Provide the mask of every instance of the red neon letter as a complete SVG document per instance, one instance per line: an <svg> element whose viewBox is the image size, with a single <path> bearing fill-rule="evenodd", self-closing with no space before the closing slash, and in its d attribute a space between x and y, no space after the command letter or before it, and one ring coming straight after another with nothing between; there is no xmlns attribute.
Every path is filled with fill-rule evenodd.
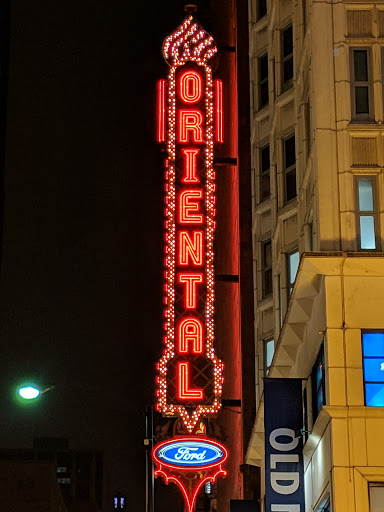
<svg viewBox="0 0 384 512"><path fill-rule="evenodd" d="M165 80L159 80L158 85L158 142L165 142Z"/></svg>
<svg viewBox="0 0 384 512"><path fill-rule="evenodd" d="M201 126L203 123L203 117L202 113L198 110L182 110L182 108L179 112L179 142L188 142L189 136L189 132L193 133L192 134L192 142L203 142L203 131Z"/></svg>
<svg viewBox="0 0 384 512"><path fill-rule="evenodd" d="M177 366L178 366L178 375L179 379L178 386L178 398L182 400L188 400L186 399L197 400L203 400L203 389L189 389L189 362L179 362Z"/></svg>
<svg viewBox="0 0 384 512"><path fill-rule="evenodd" d="M185 168L185 175L181 181L184 183L191 183L200 181L196 174L196 157L200 151L199 149L183 149L181 153L185 156L184 160Z"/></svg>
<svg viewBox="0 0 384 512"><path fill-rule="evenodd" d="M189 232L185 231L179 231L179 265L186 266L192 264L195 266L203 266L203 231L194 231L192 234L193 238L192 240ZM190 264L190 258L192 261Z"/></svg>
<svg viewBox="0 0 384 512"><path fill-rule="evenodd" d="M221 80L215 80L216 90L216 141L220 143L224 142L223 131L223 85Z"/></svg>
<svg viewBox="0 0 384 512"><path fill-rule="evenodd" d="M201 321L196 318L190 317L184 319L179 323L178 330L178 353L189 353L189 343L192 343L192 353L197 354L203 353L203 326Z"/></svg>
<svg viewBox="0 0 384 512"><path fill-rule="evenodd" d="M198 102L201 98L202 94L202 80L200 75L198 72L191 70L183 72L180 78L180 96L183 102L188 103L194 103Z"/></svg>
<svg viewBox="0 0 384 512"><path fill-rule="evenodd" d="M185 309L195 309L197 304L196 295L196 290L197 284L203 282L203 274L199 273L182 273L178 275L178 283L186 283L185 292Z"/></svg>
<svg viewBox="0 0 384 512"><path fill-rule="evenodd" d="M192 223L197 224L203 224L203 214L194 212L199 212L200 208L200 203L196 200L202 199L203 195L202 190L185 190L180 193L179 200L179 222L188 224Z"/></svg>

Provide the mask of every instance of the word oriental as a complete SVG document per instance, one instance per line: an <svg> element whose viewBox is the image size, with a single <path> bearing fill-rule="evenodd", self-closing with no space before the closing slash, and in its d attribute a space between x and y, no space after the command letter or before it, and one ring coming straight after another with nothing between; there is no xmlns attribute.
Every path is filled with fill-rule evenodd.
<svg viewBox="0 0 384 512"><path fill-rule="evenodd" d="M214 249L216 185L213 164L215 142L223 142L222 81L212 79L212 71L207 61L218 51L212 39L190 15L177 31L165 40L163 52L170 69L167 80L160 80L158 87L158 142L165 143L167 155L165 162L165 296L164 353L157 366L158 371L157 410L167 415L180 417L187 431L192 434L201 415L215 415L221 406L223 364L214 354Z"/></svg>

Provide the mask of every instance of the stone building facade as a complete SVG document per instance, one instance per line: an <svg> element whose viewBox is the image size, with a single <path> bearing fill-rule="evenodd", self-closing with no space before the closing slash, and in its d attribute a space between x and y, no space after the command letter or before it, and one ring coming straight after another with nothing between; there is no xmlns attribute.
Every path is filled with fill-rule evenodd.
<svg viewBox="0 0 384 512"><path fill-rule="evenodd" d="M264 467L263 377L295 377L302 378L306 511L343 511L380 512L384 501L384 449L380 439L384 424L383 394L384 372L383 312L384 300L384 183L383 104L384 70L384 2L327 0L249 0L253 226L254 290L255 315L256 417L246 456L247 464Z"/></svg>

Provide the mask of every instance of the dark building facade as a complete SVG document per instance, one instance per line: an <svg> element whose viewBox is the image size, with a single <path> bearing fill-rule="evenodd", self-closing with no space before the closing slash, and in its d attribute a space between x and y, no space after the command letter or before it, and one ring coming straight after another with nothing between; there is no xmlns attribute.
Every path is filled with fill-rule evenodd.
<svg viewBox="0 0 384 512"><path fill-rule="evenodd" d="M34 440L33 450L0 450L0 462L5 464L22 462L27 463L46 463L52 466L56 475L56 480L64 500L65 505L69 512L85 511L90 512L98 512L102 510L102 468L102 453L96 450L90 451L71 450L67 439L61 438L38 438ZM33 471L30 476L33 478Z"/></svg>
<svg viewBox="0 0 384 512"><path fill-rule="evenodd" d="M18 460L0 460L0 509L9 512L22 512L26 510L33 512L68 512L58 483L55 477L56 468L52 462L46 461Z"/></svg>

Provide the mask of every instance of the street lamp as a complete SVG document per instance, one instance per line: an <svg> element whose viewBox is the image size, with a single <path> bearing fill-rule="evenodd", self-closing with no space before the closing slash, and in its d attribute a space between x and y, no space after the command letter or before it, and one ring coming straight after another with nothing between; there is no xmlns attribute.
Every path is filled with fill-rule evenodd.
<svg viewBox="0 0 384 512"><path fill-rule="evenodd" d="M23 385L18 387L17 393L19 397L23 399L28 401L35 400L42 394L53 389L56 386L52 385L42 389L38 386L34 384L25 384Z"/></svg>

